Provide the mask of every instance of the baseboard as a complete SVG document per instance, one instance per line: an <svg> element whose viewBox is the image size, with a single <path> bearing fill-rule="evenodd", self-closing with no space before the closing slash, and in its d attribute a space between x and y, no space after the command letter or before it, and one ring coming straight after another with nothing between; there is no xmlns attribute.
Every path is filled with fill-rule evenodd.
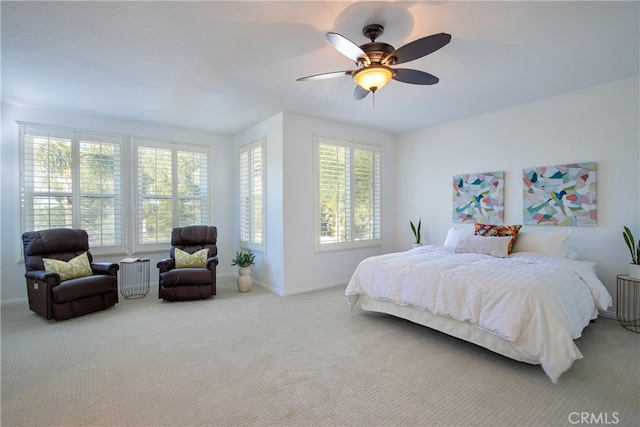
<svg viewBox="0 0 640 427"><path fill-rule="evenodd" d="M266 283L253 279L253 284L264 289L269 291L279 296L284 296L280 290Z"/></svg>

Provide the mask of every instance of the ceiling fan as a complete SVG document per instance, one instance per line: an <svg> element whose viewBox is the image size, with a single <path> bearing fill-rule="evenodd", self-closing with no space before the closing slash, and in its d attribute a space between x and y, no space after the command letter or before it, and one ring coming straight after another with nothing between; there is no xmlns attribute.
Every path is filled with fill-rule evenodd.
<svg viewBox="0 0 640 427"><path fill-rule="evenodd" d="M435 34L418 39L397 49L388 44L374 41L384 32L383 26L378 24L371 24L364 27L362 34L371 41L359 46L340 34L333 32L328 32L326 36L330 43L340 52L355 62L358 69L325 73L298 78L297 81L319 80L349 75L357 83L353 95L357 101L367 96L369 92L374 93L392 79L401 82L420 85L432 85L439 82L439 78L431 74L419 70L390 67L423 57L447 45L451 39L451 35L444 33Z"/></svg>

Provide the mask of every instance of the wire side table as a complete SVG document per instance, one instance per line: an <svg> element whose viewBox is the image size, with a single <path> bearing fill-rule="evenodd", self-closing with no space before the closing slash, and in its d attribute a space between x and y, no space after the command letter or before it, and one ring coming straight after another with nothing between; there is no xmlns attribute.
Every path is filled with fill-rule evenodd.
<svg viewBox="0 0 640 427"><path fill-rule="evenodd" d="M626 275L617 275L617 282L616 316L619 322L624 328L640 334L640 279L636 279Z"/></svg>
<svg viewBox="0 0 640 427"><path fill-rule="evenodd" d="M119 283L120 285L120 291L125 299L137 299L145 297L148 294L150 286L150 259L124 258L126 259L121 260L120 277Z"/></svg>

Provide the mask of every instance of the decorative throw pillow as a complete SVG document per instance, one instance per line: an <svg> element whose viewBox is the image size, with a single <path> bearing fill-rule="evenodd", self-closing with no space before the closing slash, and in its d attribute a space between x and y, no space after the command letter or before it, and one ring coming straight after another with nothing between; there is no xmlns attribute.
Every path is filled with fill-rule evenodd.
<svg viewBox="0 0 640 427"><path fill-rule="evenodd" d="M511 239L508 250L509 255L512 251L518 233L523 225L503 225L485 224L481 224L475 223L475 235L484 236L496 236L503 237L507 236L511 237Z"/></svg>
<svg viewBox="0 0 640 427"><path fill-rule="evenodd" d="M498 232L498 236L504 237L507 236L512 237L508 248L508 253L511 254L513 250L513 247L519 232L523 225L497 225Z"/></svg>
<svg viewBox="0 0 640 427"><path fill-rule="evenodd" d="M175 248L174 253L175 260L176 264L176 268L204 268L206 265L206 260L208 256L208 249L202 249L190 255L188 252Z"/></svg>
<svg viewBox="0 0 640 427"><path fill-rule="evenodd" d="M475 253L493 256L493 257L504 258L508 256L508 248L511 237L506 236L504 237L488 237L475 235L468 238L464 238L459 241L455 251L457 253Z"/></svg>
<svg viewBox="0 0 640 427"><path fill-rule="evenodd" d="M45 270L57 273L60 277L61 282L62 281L89 276L93 274L86 251L67 262L55 259L43 258Z"/></svg>
<svg viewBox="0 0 640 427"><path fill-rule="evenodd" d="M492 237L496 237L500 234L498 234L498 230L496 225L488 224L481 224L477 223L474 225L475 229L475 230L474 234L479 236Z"/></svg>

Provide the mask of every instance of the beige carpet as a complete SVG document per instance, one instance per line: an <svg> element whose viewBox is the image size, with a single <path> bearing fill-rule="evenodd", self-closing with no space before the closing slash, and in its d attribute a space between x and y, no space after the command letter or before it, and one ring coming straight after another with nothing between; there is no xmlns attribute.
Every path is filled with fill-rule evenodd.
<svg viewBox="0 0 640 427"><path fill-rule="evenodd" d="M341 287L297 296L280 297L259 288L243 295L237 292L234 281L220 282L218 296L211 300L169 303L159 301L154 288L144 300L122 300L115 308L62 322L47 321L30 312L25 302L2 307L2 345L1 426L240 426L302 426L323 425L346 426L526 426L572 426L586 413L591 425L637 426L640 419L640 335L624 330L616 321L603 319L589 326L577 343L585 356L560 378L559 384L552 384L540 367L517 362L412 323L384 315L348 309Z"/></svg>

